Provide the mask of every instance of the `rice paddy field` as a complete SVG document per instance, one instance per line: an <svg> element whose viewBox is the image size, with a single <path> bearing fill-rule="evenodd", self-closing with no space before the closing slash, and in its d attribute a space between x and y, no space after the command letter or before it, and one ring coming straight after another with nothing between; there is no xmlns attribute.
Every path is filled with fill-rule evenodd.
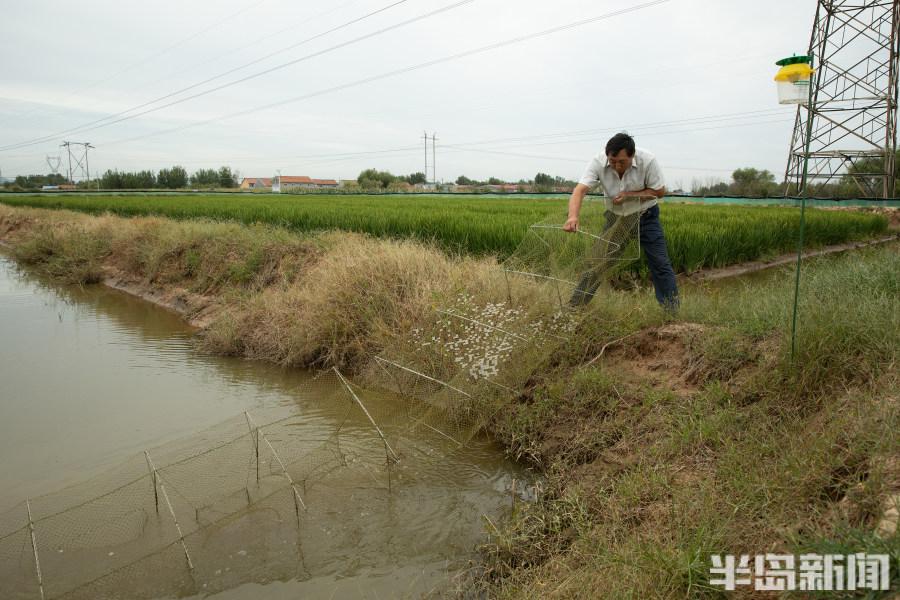
<svg viewBox="0 0 900 600"><path fill-rule="evenodd" d="M205 219L277 226L302 232L338 229L366 233L377 237L410 238L435 243L448 252L505 257L512 253L532 224L558 214L560 225L566 218L566 198L513 198L490 196L378 196L218 194L179 195L23 195L0 194L0 202L12 206L73 210L94 214L110 213L121 216L160 216L177 219ZM796 249L799 227L799 209L791 207L755 206L709 206L661 202L661 216L674 268L680 272L691 272L704 267L720 267L782 254ZM879 214L808 209L806 215L806 246L815 247L873 237L888 231L888 220Z"/></svg>

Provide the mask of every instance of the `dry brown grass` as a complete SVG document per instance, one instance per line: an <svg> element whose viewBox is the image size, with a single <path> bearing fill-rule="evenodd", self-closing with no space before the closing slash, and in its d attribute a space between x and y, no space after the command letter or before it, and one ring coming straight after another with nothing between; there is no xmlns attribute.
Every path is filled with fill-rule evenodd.
<svg viewBox="0 0 900 600"><path fill-rule="evenodd" d="M267 289L260 294L244 298L211 326L204 337L204 346L210 350L269 360L285 365L298 366L358 365L434 313L435 305L465 284L476 285L487 278L491 267L487 261L470 259L453 260L435 248L412 242L374 240L361 235L332 233L322 237L329 248L295 285Z"/></svg>

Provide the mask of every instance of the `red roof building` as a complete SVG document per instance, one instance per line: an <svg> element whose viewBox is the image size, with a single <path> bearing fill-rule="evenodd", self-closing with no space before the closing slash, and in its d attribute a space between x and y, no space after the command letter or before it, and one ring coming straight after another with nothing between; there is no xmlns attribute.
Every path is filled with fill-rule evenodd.
<svg viewBox="0 0 900 600"><path fill-rule="evenodd" d="M251 189L255 189L268 188L272 187L272 178L243 178L240 185L240 189L244 190Z"/></svg>

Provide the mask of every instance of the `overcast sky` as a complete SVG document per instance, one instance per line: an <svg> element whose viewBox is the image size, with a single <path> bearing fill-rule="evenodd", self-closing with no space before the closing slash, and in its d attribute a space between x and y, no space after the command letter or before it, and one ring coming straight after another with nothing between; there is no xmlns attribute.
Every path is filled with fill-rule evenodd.
<svg viewBox="0 0 900 600"><path fill-rule="evenodd" d="M61 154L61 140L92 142L91 171L154 169L181 163L188 171L227 164L245 176L299 175L350 180L368 166L401 174L424 170L423 131L437 132L437 178L450 181L463 174L473 178L531 179L539 171L576 179L612 133L623 129L659 158L670 188L689 188L693 179L728 178L735 167L767 168L782 179L795 111L777 104L774 60L806 51L816 0L542 0L213 0L134 2L119 0L85 0L81 2L0 0L4 26L0 42L0 168L3 176L48 172L45 156ZM245 78L243 82L139 116L134 115ZM586 23L542 36L531 35L593 19ZM290 65L257 77L251 76L293 61ZM483 47L485 51L441 61Z"/></svg>

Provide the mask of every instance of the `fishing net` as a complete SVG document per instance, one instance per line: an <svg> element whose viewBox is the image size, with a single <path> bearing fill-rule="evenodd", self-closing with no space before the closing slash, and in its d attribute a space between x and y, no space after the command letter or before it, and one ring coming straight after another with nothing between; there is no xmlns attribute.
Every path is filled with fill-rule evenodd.
<svg viewBox="0 0 900 600"><path fill-rule="evenodd" d="M604 282L608 281L630 262L640 259L639 235L640 211L629 205L640 200L627 200L622 206L629 214L621 215L606 209L605 204L598 200L587 200L582 207L577 232L564 231L566 213L552 214L542 221L531 226L514 253L502 263L502 268L508 275L526 277L543 283L554 291L561 305L579 306L588 303L598 291Z"/></svg>
<svg viewBox="0 0 900 600"><path fill-rule="evenodd" d="M309 384L316 395L332 401L330 415L279 415L279 411L265 411L261 425L249 414L231 419L198 435L145 452L88 481L45 496L33 498L0 514L0 598L102 598L125 594L130 598L217 591L245 582L296 577L303 533L322 527L325 521L312 522L307 499L311 493L321 502L328 504L314 489L336 479L349 481L368 492L390 488L388 464L395 460L380 429L359 397L351 395L343 376L336 372Z"/></svg>

